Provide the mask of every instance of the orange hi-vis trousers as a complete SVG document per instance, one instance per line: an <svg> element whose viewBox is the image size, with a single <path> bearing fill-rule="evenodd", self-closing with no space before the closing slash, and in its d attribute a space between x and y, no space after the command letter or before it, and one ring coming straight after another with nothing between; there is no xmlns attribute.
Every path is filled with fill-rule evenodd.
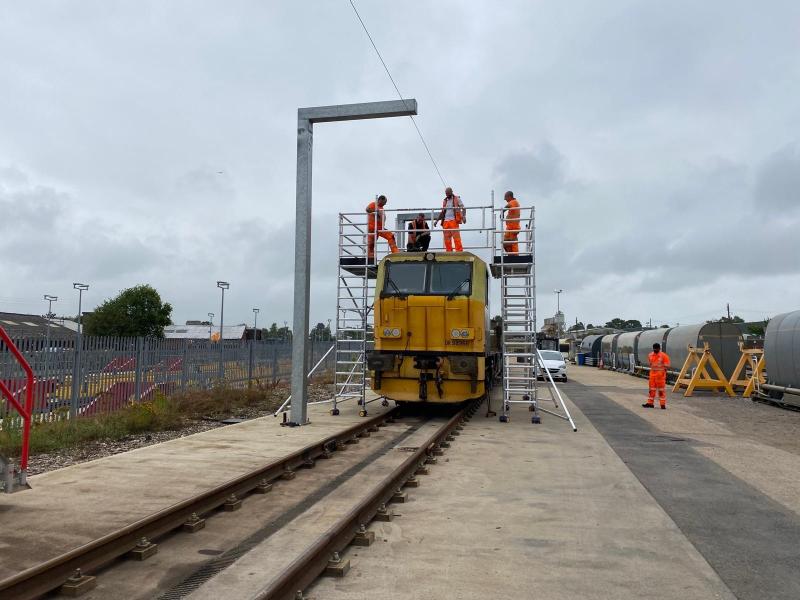
<svg viewBox="0 0 800 600"><path fill-rule="evenodd" d="M368 258L375 258L375 250L376 238L379 237L388 241L391 253L395 253L399 252L393 233L385 230L375 231L374 227L368 227Z"/></svg>
<svg viewBox="0 0 800 600"><path fill-rule="evenodd" d="M658 391L660 406L666 406L665 385L666 387L666 373L663 371L651 371L649 377L649 394L648 403L654 406L656 394Z"/></svg>
<svg viewBox="0 0 800 600"><path fill-rule="evenodd" d="M463 249L458 222L454 220L446 220L442 222L444 242L446 251L450 252L453 251L453 244L455 247L455 251L459 252L463 251Z"/></svg>
<svg viewBox="0 0 800 600"><path fill-rule="evenodd" d="M511 254L518 254L519 250L518 237L519 233L518 228L516 231L509 225L504 235L504 241L503 246L506 253Z"/></svg>

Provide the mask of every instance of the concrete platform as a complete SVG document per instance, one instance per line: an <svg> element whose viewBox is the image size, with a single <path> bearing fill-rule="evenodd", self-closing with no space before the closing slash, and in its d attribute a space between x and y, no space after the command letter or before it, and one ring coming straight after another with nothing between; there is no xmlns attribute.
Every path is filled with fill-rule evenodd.
<svg viewBox="0 0 800 600"><path fill-rule="evenodd" d="M555 418L543 414L543 425L531 427L526 412L514 406L511 424L476 418L447 454L449 461L434 468L426 486L410 492L401 520L373 526L378 542L369 549L352 549L352 570L344 581L320 580L307 595L318 598L616 598L721 598L797 600L800 596L800 414L737 399L699 395L689 399L669 393L668 411L642 409L647 382L624 374L589 368L572 368L571 383L562 385L580 430L576 435Z"/></svg>
<svg viewBox="0 0 800 600"><path fill-rule="evenodd" d="M296 428L280 427L279 418L266 417L220 428L35 476L30 479L32 490L12 495L0 495L0 519L3 525L0 540L0 580L82 545L203 491L216 486L361 421L354 404L345 403L338 417L328 415L329 405L311 406L309 412L311 424ZM371 417L387 410L376 402L369 405Z"/></svg>
<svg viewBox="0 0 800 600"><path fill-rule="evenodd" d="M570 402L579 430L574 434L565 422L544 414L542 425L533 426L528 411L515 405L508 425L478 413L418 489L409 490L409 499L400 509L401 517L390 523L374 523L377 542L370 548L351 548L347 555L353 565L347 577L339 580L321 579L308 591L307 597L348 600L365 598L430 599L544 598L556 599L733 599L735 595L580 410Z"/></svg>

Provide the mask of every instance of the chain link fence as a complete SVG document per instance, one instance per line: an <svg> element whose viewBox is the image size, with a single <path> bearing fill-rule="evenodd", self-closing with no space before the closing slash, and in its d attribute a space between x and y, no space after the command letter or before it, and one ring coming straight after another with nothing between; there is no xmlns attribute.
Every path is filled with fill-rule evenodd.
<svg viewBox="0 0 800 600"><path fill-rule="evenodd" d="M15 339L14 342L29 362L35 374L34 396L34 422L94 415L113 411L132 403L152 400L156 395L168 396L177 392L215 387L243 388L288 382L292 372L291 341L277 340L226 340L222 343L200 340L133 338L75 336L70 338L47 340L41 337ZM24 402L27 384L23 372L5 345L0 341L0 377L19 401ZM315 372L315 376L333 375L335 361L334 352L327 353L335 342L311 339L310 356L306 373L324 357L324 361ZM21 426L21 420L5 398L0 397L0 429L12 429Z"/></svg>

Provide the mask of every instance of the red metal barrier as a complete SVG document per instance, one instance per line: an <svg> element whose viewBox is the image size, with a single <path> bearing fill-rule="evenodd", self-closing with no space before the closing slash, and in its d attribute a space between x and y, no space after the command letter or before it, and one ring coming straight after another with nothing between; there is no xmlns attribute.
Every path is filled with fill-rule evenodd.
<svg viewBox="0 0 800 600"><path fill-rule="evenodd" d="M0 326L0 338L5 343L20 365L26 373L25 403L24 407L18 402L14 395L5 383L0 379L0 392L5 395L8 401L17 411L23 419L22 446L21 452L20 467L21 471L27 471L29 452L29 442L33 406L34 374L29 364L8 335L4 329Z"/></svg>

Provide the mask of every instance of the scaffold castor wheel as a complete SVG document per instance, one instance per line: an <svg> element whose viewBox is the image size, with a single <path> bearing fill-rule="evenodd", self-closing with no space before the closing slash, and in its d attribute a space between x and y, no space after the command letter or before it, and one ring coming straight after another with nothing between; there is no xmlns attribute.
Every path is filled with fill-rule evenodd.
<svg viewBox="0 0 800 600"><path fill-rule="evenodd" d="M534 415L533 417L532 415L531 422L534 424L539 424L541 423L541 419L540 416L536 415Z"/></svg>
<svg viewBox="0 0 800 600"><path fill-rule="evenodd" d="M340 412L338 408L333 408L332 410L331 408L330 414L333 416L337 416L341 413Z"/></svg>
<svg viewBox="0 0 800 600"><path fill-rule="evenodd" d="M362 417L366 417L368 413L367 412L365 409L363 409L359 411L359 416Z"/></svg>
<svg viewBox="0 0 800 600"><path fill-rule="evenodd" d="M507 415L500 415L499 420L501 422L505 423L509 420Z"/></svg>
<svg viewBox="0 0 800 600"><path fill-rule="evenodd" d="M389 402L387 399L383 399L381 403L381 404L383 407L387 407L389 406Z"/></svg>

